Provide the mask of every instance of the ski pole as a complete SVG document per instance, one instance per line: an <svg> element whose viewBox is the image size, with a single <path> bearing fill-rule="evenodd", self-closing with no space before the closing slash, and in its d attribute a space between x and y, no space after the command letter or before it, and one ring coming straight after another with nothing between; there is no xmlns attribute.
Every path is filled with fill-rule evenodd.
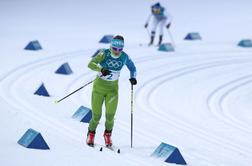
<svg viewBox="0 0 252 166"><path fill-rule="evenodd" d="M84 85L72 92L64 97L60 99L55 101L55 105L56 104L60 102L73 94L82 89L93 82L95 80L91 80L93 81L90 81Z"/></svg>
<svg viewBox="0 0 252 166"><path fill-rule="evenodd" d="M150 33L148 29L149 28L145 28L149 37L150 37Z"/></svg>
<svg viewBox="0 0 252 166"><path fill-rule="evenodd" d="M133 85L131 85L131 149L133 146Z"/></svg>
<svg viewBox="0 0 252 166"><path fill-rule="evenodd" d="M168 33L171 40L171 42L174 48L176 47L175 42L171 33L169 29L168 28Z"/></svg>

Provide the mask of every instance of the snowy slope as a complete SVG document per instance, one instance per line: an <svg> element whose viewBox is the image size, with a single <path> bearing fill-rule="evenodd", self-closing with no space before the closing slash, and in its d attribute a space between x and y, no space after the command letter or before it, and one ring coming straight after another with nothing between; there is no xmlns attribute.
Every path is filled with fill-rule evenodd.
<svg viewBox="0 0 252 166"><path fill-rule="evenodd" d="M51 1L28 0L14 1L0 1L0 67L0 103L1 107L0 126L0 163L5 166L22 165L36 165L40 166L49 165L61 166L78 165L120 165L135 166L172 165L149 156L162 141L179 148L188 165L195 166L250 166L252 161L252 114L251 110L252 68L252 48L237 48L236 44L243 38L252 38L251 33L252 25L251 10L252 2L248 0L224 0L220 2L215 0L205 2L197 0L185 1L161 1L170 11L173 16L173 23L171 31L176 42L176 51L171 53L158 52L156 47L139 46L148 42L148 36L143 26L149 14L149 6L156 1L132 0L125 1L111 0L103 1L57 0ZM113 134L113 143L122 149L119 155L109 151L100 152L86 146L85 141L88 126L71 118L74 112L82 105L90 107L90 102L92 86L87 87L59 104L52 103L96 77L95 73L87 68L90 58L97 49L109 46L97 43L104 34L120 34L124 35L126 43L125 51L129 54L136 64L138 73L138 84L134 90L134 148L130 149L130 93L129 74L126 68L121 72L119 102ZM41 132L44 138L50 147L50 151L42 151L23 148L16 143L29 127ZM36 39L41 42L43 50L36 52L22 50L28 42ZM54 73L60 65L67 61L74 73L67 76L58 75ZM50 98L33 95L34 92L43 81L51 96ZM203 41L184 41L183 39L187 33L197 31L202 35ZM104 116L97 130L96 142L103 145ZM165 37L165 42L169 41L168 32Z"/></svg>

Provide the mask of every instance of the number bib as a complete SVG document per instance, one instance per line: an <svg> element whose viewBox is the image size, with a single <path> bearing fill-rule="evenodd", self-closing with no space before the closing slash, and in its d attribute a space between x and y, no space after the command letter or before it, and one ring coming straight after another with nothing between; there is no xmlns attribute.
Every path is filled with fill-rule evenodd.
<svg viewBox="0 0 252 166"><path fill-rule="evenodd" d="M112 72L108 75L107 76L103 76L101 72L98 73L98 76L102 79L108 81L114 81L118 80L120 75L120 71L109 70Z"/></svg>

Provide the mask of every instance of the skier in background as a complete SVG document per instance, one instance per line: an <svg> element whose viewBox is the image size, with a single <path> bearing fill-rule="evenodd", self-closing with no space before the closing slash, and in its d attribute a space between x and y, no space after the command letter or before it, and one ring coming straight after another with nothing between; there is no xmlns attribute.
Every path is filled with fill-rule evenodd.
<svg viewBox="0 0 252 166"><path fill-rule="evenodd" d="M137 85L136 74L136 68L133 62L127 54L123 51L124 43L124 37L117 35L112 39L110 48L101 50L93 59L89 62L88 67L93 70L98 72L97 76L93 84L92 97L92 118L89 124L86 142L90 146L94 146L94 140L97 126L101 117L102 113L102 106L105 101L105 109L106 107L105 115L106 119L105 124L104 138L106 146L112 146L111 136L114 123L114 117L116 112L118 101L118 81L122 67L126 65L130 72L130 78L129 80L132 85Z"/></svg>
<svg viewBox="0 0 252 166"><path fill-rule="evenodd" d="M158 44L159 46L162 42L163 38L163 28L165 25L167 29L169 29L171 25L171 17L166 11L164 7L163 8L159 2L151 6L151 13L147 20L145 24L145 28L148 28L148 26L151 19L151 30L150 41L149 46L153 44L156 32L156 29L159 24L159 40Z"/></svg>

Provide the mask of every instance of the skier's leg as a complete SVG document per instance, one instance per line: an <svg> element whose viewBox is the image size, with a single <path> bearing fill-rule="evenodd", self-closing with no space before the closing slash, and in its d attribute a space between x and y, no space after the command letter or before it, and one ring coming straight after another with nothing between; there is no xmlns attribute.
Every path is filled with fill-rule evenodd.
<svg viewBox="0 0 252 166"><path fill-rule="evenodd" d="M163 35L160 35L159 38L158 46L161 45L163 37Z"/></svg>
<svg viewBox="0 0 252 166"><path fill-rule="evenodd" d="M104 134L104 138L106 146L112 146L112 141L111 137L112 131L114 124L114 117L116 112L118 101L118 90L114 90L106 95L105 100L106 114L105 129Z"/></svg>
<svg viewBox="0 0 252 166"><path fill-rule="evenodd" d="M149 45L152 45L154 41L156 30L158 24L158 20L155 18L154 17L151 23L151 32L150 41Z"/></svg>
<svg viewBox="0 0 252 166"><path fill-rule="evenodd" d="M152 45L154 41L155 32L153 30L151 33L150 41L149 45Z"/></svg>
<svg viewBox="0 0 252 166"><path fill-rule="evenodd" d="M101 118L102 110L102 106L104 99L104 95L95 90L95 88L93 88L92 97L92 118L89 124L89 126L87 136L86 142L89 146L93 146L94 145L95 131L99 122L100 118Z"/></svg>
<svg viewBox="0 0 252 166"><path fill-rule="evenodd" d="M101 93L100 93L94 89L93 88L92 97L92 118L90 122L89 123L89 131L95 131L96 129L102 114L102 106L104 99L104 95Z"/></svg>
<svg viewBox="0 0 252 166"><path fill-rule="evenodd" d="M163 28L165 27L165 23L168 22L166 20L168 19L164 19L160 21L159 24L159 35L163 35Z"/></svg>
<svg viewBox="0 0 252 166"><path fill-rule="evenodd" d="M159 46L162 42L163 38L163 29L165 25L166 21L166 19L164 19L160 21L159 24L159 40L158 44Z"/></svg>
<svg viewBox="0 0 252 166"><path fill-rule="evenodd" d="M118 103L118 90L115 90L107 94L107 96L105 98L106 115L105 130L110 131L112 131L114 123L114 118L116 111Z"/></svg>

